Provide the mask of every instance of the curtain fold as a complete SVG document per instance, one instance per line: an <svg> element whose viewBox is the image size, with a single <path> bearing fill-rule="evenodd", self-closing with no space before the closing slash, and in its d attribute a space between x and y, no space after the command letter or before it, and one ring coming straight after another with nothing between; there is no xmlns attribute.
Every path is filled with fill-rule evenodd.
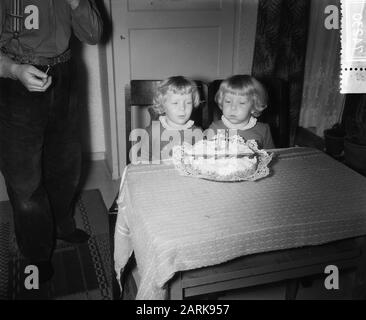
<svg viewBox="0 0 366 320"><path fill-rule="evenodd" d="M323 136L323 131L332 127L335 123L340 122L345 96L340 94L340 82L339 78L340 68L340 33L339 29L327 29L324 24L325 18L328 16L323 13L327 5L334 5L340 8L340 0L311 0L311 18L310 22L308 46L306 61L304 85L299 125L312 131L319 136Z"/></svg>
<svg viewBox="0 0 366 320"><path fill-rule="evenodd" d="M258 77L263 77L267 76L276 77L286 80L289 84L290 126L290 145L293 145L295 137L296 129L298 125L301 105L306 50L310 8L310 0L259 0L257 26L252 74Z"/></svg>

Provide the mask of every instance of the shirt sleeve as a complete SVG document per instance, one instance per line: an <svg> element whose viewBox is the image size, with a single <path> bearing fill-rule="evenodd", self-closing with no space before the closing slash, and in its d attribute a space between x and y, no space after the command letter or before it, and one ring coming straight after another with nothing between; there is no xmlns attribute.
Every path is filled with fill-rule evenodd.
<svg viewBox="0 0 366 320"><path fill-rule="evenodd" d="M75 34L80 41L85 42L89 44L95 44L99 42L101 38L102 34L102 21L100 13L97 8L94 0L80 0L79 6L75 9L71 11L72 23L72 27Z"/></svg>
<svg viewBox="0 0 366 320"><path fill-rule="evenodd" d="M263 142L263 148L266 149L274 149L275 147L272 137L270 129L270 127L267 123L265 126L265 128Z"/></svg>

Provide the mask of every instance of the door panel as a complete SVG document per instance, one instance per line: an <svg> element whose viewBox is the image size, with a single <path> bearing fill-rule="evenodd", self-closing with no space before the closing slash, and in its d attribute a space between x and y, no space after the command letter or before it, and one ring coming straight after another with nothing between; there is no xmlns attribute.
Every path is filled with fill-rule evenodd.
<svg viewBox="0 0 366 320"><path fill-rule="evenodd" d="M130 35L130 47L131 55L130 59L131 67L131 79L160 79L168 77L172 75L183 75L192 77L198 79L209 79L214 75L219 74L219 60L220 28L215 27L213 28L177 28L155 29L147 29L131 30Z"/></svg>

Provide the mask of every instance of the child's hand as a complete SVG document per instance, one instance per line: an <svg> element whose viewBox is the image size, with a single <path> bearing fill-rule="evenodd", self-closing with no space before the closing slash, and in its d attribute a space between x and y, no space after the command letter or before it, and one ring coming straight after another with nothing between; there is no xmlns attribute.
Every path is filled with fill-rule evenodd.
<svg viewBox="0 0 366 320"><path fill-rule="evenodd" d="M80 0L66 0L66 1L71 7L73 11L75 9L79 6Z"/></svg>

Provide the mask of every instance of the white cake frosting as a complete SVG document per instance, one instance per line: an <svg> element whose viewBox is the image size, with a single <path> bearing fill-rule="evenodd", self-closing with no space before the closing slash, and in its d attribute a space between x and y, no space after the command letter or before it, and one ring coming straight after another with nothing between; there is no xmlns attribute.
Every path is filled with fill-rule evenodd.
<svg viewBox="0 0 366 320"><path fill-rule="evenodd" d="M246 157L241 158L222 158L216 159L212 158L204 159L206 158L193 159L191 162L192 168L199 170L203 174L209 174L207 175L215 174L219 176L228 176L240 172L244 171L249 172L255 171L257 162L257 159L255 158L250 159Z"/></svg>
<svg viewBox="0 0 366 320"><path fill-rule="evenodd" d="M254 152L240 136L233 136L228 138L222 135L216 135L210 140L202 140L198 142L193 146L185 144L181 151L184 155L181 159L185 165L189 165L191 169L198 172L203 175L225 177L234 175L238 173L243 174L253 174L257 167L258 160ZM253 140L252 143L256 144Z"/></svg>

